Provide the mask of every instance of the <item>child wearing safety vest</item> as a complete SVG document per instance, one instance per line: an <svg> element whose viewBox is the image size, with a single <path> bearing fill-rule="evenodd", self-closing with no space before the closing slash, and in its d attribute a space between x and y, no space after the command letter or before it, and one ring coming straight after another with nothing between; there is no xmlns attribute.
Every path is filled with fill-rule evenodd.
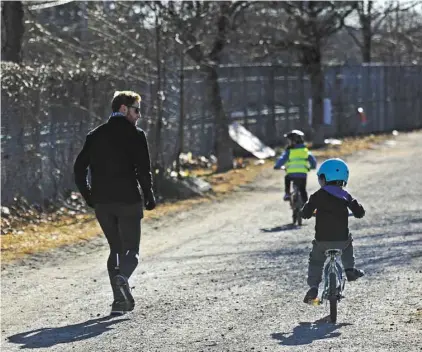
<svg viewBox="0 0 422 352"><path fill-rule="evenodd" d="M315 234L315 238L312 242L312 249L309 257L308 274L307 282L310 287L304 298L304 303L310 303L318 296L318 288L322 278L322 273L325 260L325 250L330 249L341 249L342 253L341 258L348 281L354 281L364 275L364 272L356 268L351 234L349 233L348 224L349 208L355 218L361 218L365 215L365 211L362 205L347 192L343 187L347 184L349 176L349 170L347 165L342 159L328 159L322 163L317 173L319 183L321 187L318 191L311 195L309 200L301 210L303 219L309 219L315 214L316 219Z"/></svg>
<svg viewBox="0 0 422 352"><path fill-rule="evenodd" d="M307 148L304 143L304 133L299 130L293 130L283 136L288 139L288 145L286 149L276 162L274 169L280 169L284 164L286 169L285 184L285 194L283 199L287 202L290 198L290 190L291 182L294 182L298 187L301 193L302 198L305 203L308 199L306 188L307 180L307 175L310 170L316 168L317 163L315 158Z"/></svg>

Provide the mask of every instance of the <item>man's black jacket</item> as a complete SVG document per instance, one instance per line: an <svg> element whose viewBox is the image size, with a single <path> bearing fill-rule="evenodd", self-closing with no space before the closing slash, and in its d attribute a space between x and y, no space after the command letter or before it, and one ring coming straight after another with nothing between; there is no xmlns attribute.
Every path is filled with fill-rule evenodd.
<svg viewBox="0 0 422 352"><path fill-rule="evenodd" d="M97 203L134 203L141 202L142 198L139 187L140 186L145 196L149 196L152 185L152 178L149 153L147 141L144 131L130 123L123 115L113 114L108 121L89 132L82 150L75 161L74 168L75 183L87 203L92 206ZM87 178L89 168L90 174L90 183Z"/></svg>

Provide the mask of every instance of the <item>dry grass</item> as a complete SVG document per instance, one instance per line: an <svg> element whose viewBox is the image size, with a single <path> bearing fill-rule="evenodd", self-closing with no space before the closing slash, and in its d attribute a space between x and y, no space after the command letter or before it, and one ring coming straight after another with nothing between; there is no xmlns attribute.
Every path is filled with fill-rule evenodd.
<svg viewBox="0 0 422 352"><path fill-rule="evenodd" d="M31 254L74 243L88 240L101 234L101 230L97 223L93 213L74 215L65 215L54 221L47 221L38 225L24 224L16 234L1 235L1 258L4 263ZM262 164L255 164L256 159L245 159L244 162L247 166L241 169L236 169L223 173L218 174L210 170L195 170L191 174L202 178L212 185L213 190L211 194L203 197L161 204L153 212L145 212L145 220L160 218L165 215L190 209L196 205L214 200L228 194L238 186L251 182L265 169L273 166L275 160L267 160ZM358 138L345 138L342 145L312 151L314 155L319 158L337 157L347 155L359 150L371 149L378 143L391 138L391 135L380 135Z"/></svg>
<svg viewBox="0 0 422 352"><path fill-rule="evenodd" d="M50 249L65 245L88 240L100 234L100 229L92 214L82 214L71 217L64 217L58 221L44 223L36 227L29 225L15 234L7 234L1 236L1 256L2 262L6 262L20 258L26 255L46 251Z"/></svg>
<svg viewBox="0 0 422 352"><path fill-rule="evenodd" d="M357 151L361 150L365 150L372 149L378 144L393 137L389 134L388 135L382 134L384 135L373 135L362 137L346 138L342 140L343 144L339 146L330 146L327 148L311 151L316 157L325 158L339 157L352 154Z"/></svg>
<svg viewBox="0 0 422 352"><path fill-rule="evenodd" d="M213 193L217 196L231 192L235 188L240 185L246 184L254 180L259 175L263 168L274 165L271 160L264 160L260 163L257 163L257 160L252 158L243 159L243 163L247 166L238 169L234 169L224 173L204 172L201 170L192 171L192 175L200 177L212 185Z"/></svg>

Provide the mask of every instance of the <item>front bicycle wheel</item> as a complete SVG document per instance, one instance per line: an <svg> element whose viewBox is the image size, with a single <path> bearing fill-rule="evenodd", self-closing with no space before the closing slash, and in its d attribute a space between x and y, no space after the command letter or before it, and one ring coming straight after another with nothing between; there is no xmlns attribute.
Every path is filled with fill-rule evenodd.
<svg viewBox="0 0 422 352"><path fill-rule="evenodd" d="M337 306L338 302L337 295L337 279L335 273L330 273L329 278L329 293L330 313L330 319L332 323L336 323L337 317Z"/></svg>

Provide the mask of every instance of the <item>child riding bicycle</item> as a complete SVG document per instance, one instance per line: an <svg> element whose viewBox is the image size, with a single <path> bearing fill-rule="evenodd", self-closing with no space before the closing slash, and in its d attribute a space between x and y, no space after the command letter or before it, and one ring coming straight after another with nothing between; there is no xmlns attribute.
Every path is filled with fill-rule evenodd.
<svg viewBox="0 0 422 352"><path fill-rule="evenodd" d="M308 219L312 217L316 211L315 239L312 242L313 246L309 256L308 277L307 282L310 288L306 294L304 300L305 303L309 303L318 296L318 287L322 279L322 273L325 260L325 250L334 248L342 250L341 258L348 281L354 281L363 276L364 272L355 268L355 260L352 242L353 240L348 228L349 208L355 218L361 218L365 215L365 211L362 205L347 192L344 188L348 182L349 174L349 170L347 165L343 160L335 158L324 161L321 165L317 173L319 183L321 187L318 191L311 195L309 200L302 209L302 217Z"/></svg>
<svg viewBox="0 0 422 352"><path fill-rule="evenodd" d="M285 194L283 199L286 201L290 200L290 189L291 182L294 182L299 188L303 200L305 203L308 199L306 188L307 178L307 174L311 169L315 169L317 164L315 157L312 154L307 148L304 143L304 133L299 130L293 130L283 136L288 139L288 145L286 149L276 162L274 169L280 169L284 164L286 169L285 184Z"/></svg>

